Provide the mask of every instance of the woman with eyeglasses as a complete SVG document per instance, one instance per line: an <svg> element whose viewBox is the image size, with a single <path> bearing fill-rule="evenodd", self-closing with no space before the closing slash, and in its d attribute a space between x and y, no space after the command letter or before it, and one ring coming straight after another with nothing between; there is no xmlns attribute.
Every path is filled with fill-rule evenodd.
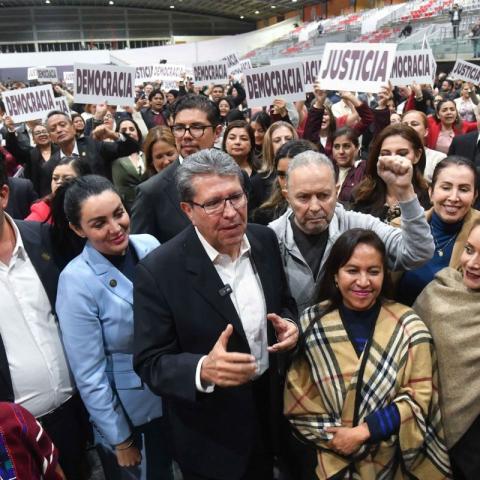
<svg viewBox="0 0 480 480"><path fill-rule="evenodd" d="M24 176L32 181L35 190L41 198L51 192L50 189L51 176L50 171L46 166L52 155L58 151L59 147L51 142L49 133L45 125L41 124L35 125L32 130L33 139L35 147L27 146L18 142L13 121L10 117L5 117L4 124L7 130L6 141L6 149L16 158L17 162L23 165L24 169Z"/></svg>

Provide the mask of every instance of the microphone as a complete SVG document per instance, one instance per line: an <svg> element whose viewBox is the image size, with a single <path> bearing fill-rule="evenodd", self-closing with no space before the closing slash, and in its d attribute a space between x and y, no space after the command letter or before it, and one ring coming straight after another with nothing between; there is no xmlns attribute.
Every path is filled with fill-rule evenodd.
<svg viewBox="0 0 480 480"><path fill-rule="evenodd" d="M218 292L221 297L227 296L228 295L232 293L233 291L230 285L229 284L225 284Z"/></svg>

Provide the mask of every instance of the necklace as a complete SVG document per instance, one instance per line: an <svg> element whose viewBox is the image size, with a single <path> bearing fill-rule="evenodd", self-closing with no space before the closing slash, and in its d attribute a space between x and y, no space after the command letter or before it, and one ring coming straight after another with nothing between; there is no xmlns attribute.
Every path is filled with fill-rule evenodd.
<svg viewBox="0 0 480 480"><path fill-rule="evenodd" d="M449 246L452 241L455 241L458 234L452 237L448 240L442 245L440 245L435 237L432 232L433 241L434 239L435 248L436 252L437 252L439 257L443 257L445 249Z"/></svg>

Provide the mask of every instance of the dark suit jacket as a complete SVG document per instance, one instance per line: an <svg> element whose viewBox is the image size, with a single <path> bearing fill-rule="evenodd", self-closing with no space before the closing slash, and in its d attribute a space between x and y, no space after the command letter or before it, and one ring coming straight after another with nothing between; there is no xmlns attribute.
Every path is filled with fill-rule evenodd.
<svg viewBox="0 0 480 480"><path fill-rule="evenodd" d="M216 387L212 393L197 392L195 384L195 374L198 361L212 349L222 331L231 323L234 329L228 345L230 351L250 353L244 330L229 295L222 296L219 291L224 285L200 242L194 228L190 226L169 242L159 247L138 264L134 288L134 368L151 389L164 399L171 426L176 459L182 468L209 478L234 480L241 477L246 467L258 423L255 413L252 382L238 387L226 388ZM296 305L288 289L276 237L269 228L258 225L248 225L247 236L251 245L252 258L262 284L268 313L276 313L284 317L296 320ZM271 427L279 429L282 403L282 383L279 366L284 355L270 354L266 379L269 383L269 393L265 399ZM268 345L276 342L274 330L268 323ZM271 433L277 440L280 434L276 431Z"/></svg>
<svg viewBox="0 0 480 480"><path fill-rule="evenodd" d="M149 108L141 110L141 114L144 121L148 129L150 129L156 126L156 124L154 120L155 115L152 111L151 108ZM164 107L161 112L160 115L162 115L163 119L164 125L167 125L168 120L169 112L168 108Z"/></svg>
<svg viewBox="0 0 480 480"><path fill-rule="evenodd" d="M190 224L188 217L184 214L180 207L180 200L175 181L176 172L180 164L178 160L176 161L160 172L138 186L135 200L132 209L132 233L147 233L153 235L162 243L164 243L172 238L180 232Z"/></svg>
<svg viewBox="0 0 480 480"><path fill-rule="evenodd" d="M474 163L478 173L480 176L480 150L478 145L479 131L473 131L463 135L455 136L453 139L448 152L448 155L458 155L466 158L470 160ZM480 200L478 197L473 208L480 209ZM477 189L480 188L480 180L477 184Z"/></svg>
<svg viewBox="0 0 480 480"><path fill-rule="evenodd" d="M137 142L127 135L125 135L125 141L116 141L112 142L98 141L90 137L83 137L76 140L80 157L85 159L90 165L93 173L112 179L111 170L111 164L116 158L127 156L134 152L138 152L140 148ZM60 151L57 151L46 164L46 168L49 173L50 180L54 169L60 161L61 155Z"/></svg>
<svg viewBox="0 0 480 480"><path fill-rule="evenodd" d="M14 155L18 163L24 165L24 176L32 181L35 190L41 198L51 192L51 174L50 170L47 166L51 159L46 163L40 151L37 147L33 147L21 143L15 132L8 132L6 136L6 147L8 151ZM58 146L52 144L52 157L59 150Z"/></svg>
<svg viewBox="0 0 480 480"><path fill-rule="evenodd" d="M53 259L50 237L50 229L48 225L35 222L16 221L23 243L31 261L44 287L53 310L55 305L59 271ZM5 401L14 402L14 396L7 358L3 342L0 335L0 401Z"/></svg>
<svg viewBox="0 0 480 480"><path fill-rule="evenodd" d="M9 192L9 200L5 211L13 218L22 220L29 215L31 206L34 201L38 199L38 196L30 179L10 177L8 180Z"/></svg>

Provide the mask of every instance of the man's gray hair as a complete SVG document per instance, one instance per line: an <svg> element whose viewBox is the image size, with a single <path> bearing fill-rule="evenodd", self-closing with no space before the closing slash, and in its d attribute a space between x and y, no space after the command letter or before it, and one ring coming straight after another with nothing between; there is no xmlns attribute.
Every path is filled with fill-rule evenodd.
<svg viewBox="0 0 480 480"><path fill-rule="evenodd" d="M294 170L300 167L307 166L321 166L325 165L331 170L334 181L336 176L334 167L332 161L324 154L310 150L297 154L290 162L287 171L286 181L288 186L288 181L291 174Z"/></svg>
<svg viewBox="0 0 480 480"><path fill-rule="evenodd" d="M176 183L181 202L189 202L193 200L195 193L193 186L193 181L196 176L203 175L217 175L221 177L233 176L237 177L243 190L244 188L244 178L241 169L232 157L226 153L220 150L214 148L201 150L185 158L177 170L176 177Z"/></svg>

